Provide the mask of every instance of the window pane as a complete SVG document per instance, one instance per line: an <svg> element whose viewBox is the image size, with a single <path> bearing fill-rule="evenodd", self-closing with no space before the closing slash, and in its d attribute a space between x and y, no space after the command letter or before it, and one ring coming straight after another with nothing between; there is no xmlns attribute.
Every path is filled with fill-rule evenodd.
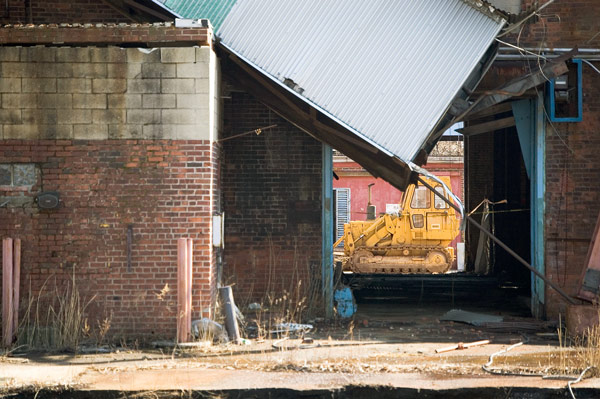
<svg viewBox="0 0 600 399"><path fill-rule="evenodd" d="M413 222L413 227L416 228L422 228L424 225L424 219L423 215L419 214L416 214L412 216Z"/></svg>
<svg viewBox="0 0 600 399"><path fill-rule="evenodd" d="M448 206L446 202L441 198L436 195L434 197L434 205L436 209L443 209L448 208ZM436 186L435 188L436 192L440 193L442 195L447 198L444 192L444 190L442 186Z"/></svg>
<svg viewBox="0 0 600 399"><path fill-rule="evenodd" d="M411 208L416 209L426 209L430 207L430 195L429 190L423 186L419 186L415 189L411 203Z"/></svg>

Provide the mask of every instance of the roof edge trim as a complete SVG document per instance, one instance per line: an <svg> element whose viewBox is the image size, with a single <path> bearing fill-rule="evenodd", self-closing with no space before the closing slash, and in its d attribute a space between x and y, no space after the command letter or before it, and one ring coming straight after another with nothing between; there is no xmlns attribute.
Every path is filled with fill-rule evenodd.
<svg viewBox="0 0 600 399"><path fill-rule="evenodd" d="M332 114L328 111L311 101L301 95L275 77L267 73L244 56L235 50L225 44L216 37L215 38L217 44L222 46L252 67L263 75L275 82L281 87L301 100L327 116L341 126L382 152L390 157L398 159L407 164L411 160L403 160L378 144Z"/></svg>
<svg viewBox="0 0 600 399"><path fill-rule="evenodd" d="M482 0L462 0L463 2L497 22L499 23L502 22L506 23L509 17L503 12L495 7L491 4L486 1Z"/></svg>

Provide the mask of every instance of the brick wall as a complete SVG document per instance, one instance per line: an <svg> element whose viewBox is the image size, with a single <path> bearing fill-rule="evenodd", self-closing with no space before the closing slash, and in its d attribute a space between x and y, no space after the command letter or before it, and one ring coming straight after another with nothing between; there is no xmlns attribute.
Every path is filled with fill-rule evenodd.
<svg viewBox="0 0 600 399"><path fill-rule="evenodd" d="M210 308L212 295L212 257L210 241L212 188L210 179L211 145L208 141L169 140L6 140L0 143L0 163L33 163L39 170L37 181L30 187L15 187L0 186L0 196L10 204L0 209L0 236L20 237L23 241L22 293L25 302L30 285L34 296L48 278L50 289L55 278L60 283L74 274L82 295L88 299L97 294L92 304L93 316L112 315L112 333L121 333L129 336L174 334L175 325L177 237L192 237L195 241L194 317L199 316L202 309ZM32 197L41 191L58 191L62 202L57 209L39 210ZM130 224L133 230L131 271L127 269L127 228ZM167 283L171 290L163 297L158 296Z"/></svg>
<svg viewBox="0 0 600 399"><path fill-rule="evenodd" d="M572 296L576 293L578 280L584 265L588 248L600 207L600 162L596 155L600 149L600 142L597 138L597 133L600 128L600 101L597 94L600 89L600 76L590 66L583 64L583 121L578 123L546 123L546 208L545 237L546 275ZM521 46L567 48L575 46L582 48L600 48L597 24L600 14L597 1L585 0L576 2L556 2L545 9L536 23L524 26L519 42ZM549 318L557 318L559 313L565 313L565 301L552 290L546 287L546 311ZM532 1L527 1L525 6L529 6ZM598 62L592 62L598 67Z"/></svg>
<svg viewBox="0 0 600 399"><path fill-rule="evenodd" d="M214 303L216 268L211 234L213 213L218 192L218 149L215 141L220 125L218 62L210 47L161 48L147 54L134 48L39 47L3 47L0 51L2 74L0 81L1 108L0 173L0 236L21 237L24 241L22 292L35 294L47 279L61 283L74 274L83 294L88 298L97 295L89 310L92 317L112 316L110 333L131 336L175 336L176 240L181 236L195 239L193 303L194 318L208 315ZM41 191L59 191L61 200L58 209L40 210L32 198ZM127 227L132 225L131 270L127 268ZM17 169L31 178L15 179ZM168 292L160 294L168 283Z"/></svg>
<svg viewBox="0 0 600 399"><path fill-rule="evenodd" d="M234 289L237 302L259 301L272 292L277 298L285 291L295 290L301 280L301 291L307 295L310 288L319 288L321 283L320 269L321 255L321 144L282 119L249 95L232 91L231 98L225 101L224 108L226 136L240 133L277 123L276 129L267 130L258 136L252 134L223 142L222 182L223 206L226 215L225 224L226 229L224 267L224 282L235 283Z"/></svg>
<svg viewBox="0 0 600 399"><path fill-rule="evenodd" d="M102 1L84 0L72 0L68 1L60 0L10 0L0 5L0 21L2 24L11 23L32 23L37 24L60 23L70 23L74 22L81 23L112 22L118 23L123 22L131 22L131 19L126 17ZM30 20L27 8L27 3L30 4L31 19Z"/></svg>

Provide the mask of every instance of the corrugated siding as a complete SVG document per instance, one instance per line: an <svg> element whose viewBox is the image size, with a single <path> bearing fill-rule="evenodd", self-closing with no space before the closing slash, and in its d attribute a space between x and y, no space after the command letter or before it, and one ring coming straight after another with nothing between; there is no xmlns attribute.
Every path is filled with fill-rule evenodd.
<svg viewBox="0 0 600 399"><path fill-rule="evenodd" d="M223 45L247 60L261 71L282 83L293 81L299 95L372 143L406 161L412 160L462 85L483 55L502 26L503 21L496 21L473 8L461 0L433 0L425 1L403 0L302 0L238 0L216 32Z"/></svg>

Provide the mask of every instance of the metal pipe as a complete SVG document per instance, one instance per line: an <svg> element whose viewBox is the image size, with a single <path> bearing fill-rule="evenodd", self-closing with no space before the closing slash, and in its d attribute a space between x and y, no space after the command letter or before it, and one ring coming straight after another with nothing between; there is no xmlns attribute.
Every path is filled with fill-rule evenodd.
<svg viewBox="0 0 600 399"><path fill-rule="evenodd" d="M472 224L512 256L523 265L557 292L571 304L576 304L579 302L576 301L536 269L500 240L482 226L469 215L465 215L465 218ZM437 191L422 178L418 176L418 181L434 193L455 210L460 211L460 209L452 202L443 195Z"/></svg>

